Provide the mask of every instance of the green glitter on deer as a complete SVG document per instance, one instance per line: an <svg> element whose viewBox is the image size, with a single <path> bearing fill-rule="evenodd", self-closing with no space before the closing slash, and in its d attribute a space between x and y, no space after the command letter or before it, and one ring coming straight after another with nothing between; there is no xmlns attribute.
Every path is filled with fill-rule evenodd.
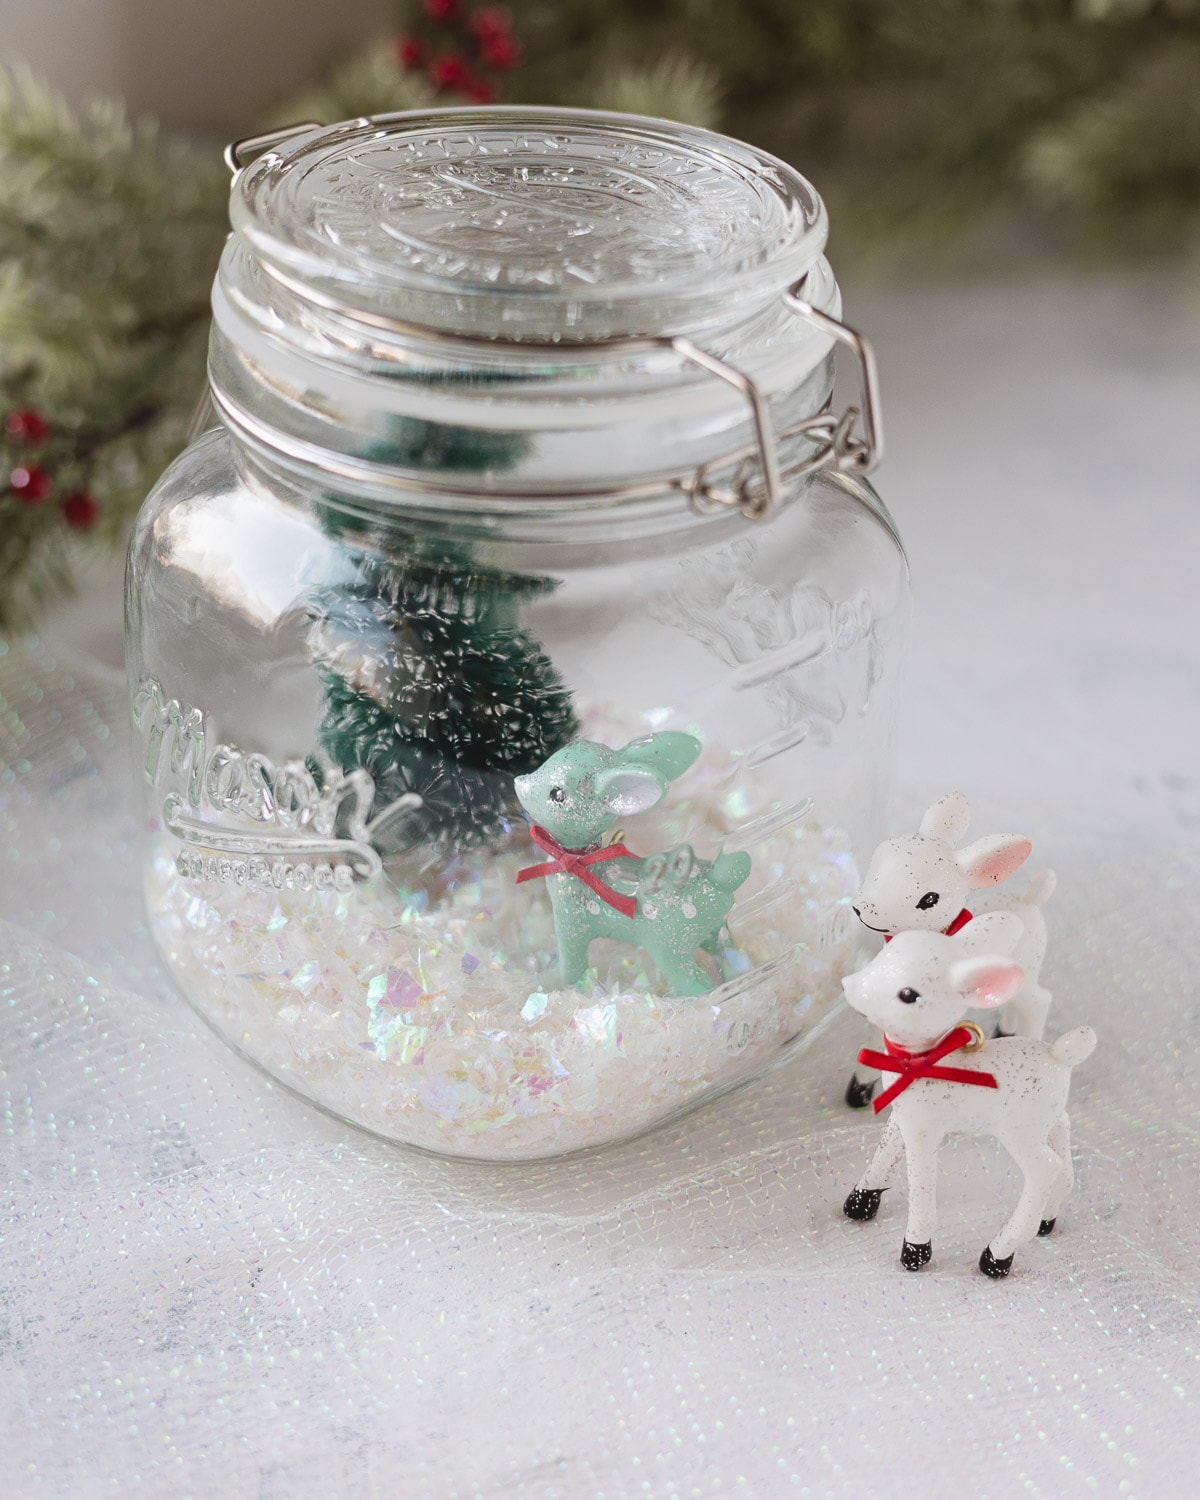
<svg viewBox="0 0 1200 1500"><path fill-rule="evenodd" d="M703 995L713 988L712 978L696 957L697 948L718 955L725 923L736 892L751 872L748 853L721 853L715 861L700 860L688 844L643 858L620 845L602 843L613 822L655 807L672 782L693 764L702 746L694 736L672 730L638 738L619 750L584 739L565 745L533 772L515 779L518 800L534 821L532 840L550 859L518 873L518 882L545 877L549 883L563 982L576 985L587 976L589 944L596 938L616 939L647 951L661 971L673 996Z"/></svg>

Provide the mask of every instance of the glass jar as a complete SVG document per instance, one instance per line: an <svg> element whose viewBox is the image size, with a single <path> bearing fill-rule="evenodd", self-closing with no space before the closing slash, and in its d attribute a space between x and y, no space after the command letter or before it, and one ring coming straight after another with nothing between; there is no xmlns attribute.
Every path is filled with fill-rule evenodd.
<svg viewBox="0 0 1200 1500"><path fill-rule="evenodd" d="M820 198L791 167L733 140L666 122L580 111L438 110L283 132L231 148L233 229L214 288L209 386L219 421L166 472L139 516L128 569L128 660L147 816L145 878L150 924L168 967L194 1008L239 1051L304 1097L381 1136L440 1153L491 1159L535 1158L594 1146L638 1133L779 1060L831 1012L861 940L849 907L861 857L877 840L908 611L907 565L890 516L861 476L879 451L869 352L841 323ZM859 356L865 412L832 413L833 351L840 340Z"/></svg>

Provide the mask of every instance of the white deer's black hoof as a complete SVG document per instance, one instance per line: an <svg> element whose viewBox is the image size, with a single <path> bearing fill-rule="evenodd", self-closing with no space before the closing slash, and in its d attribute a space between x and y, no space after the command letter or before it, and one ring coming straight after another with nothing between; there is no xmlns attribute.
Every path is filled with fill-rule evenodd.
<svg viewBox="0 0 1200 1500"><path fill-rule="evenodd" d="M858 1221L868 1221L875 1217L879 1208L883 1190L862 1190L855 1187L844 1201L843 1212L846 1217Z"/></svg>
<svg viewBox="0 0 1200 1500"><path fill-rule="evenodd" d="M878 1080L860 1080L856 1074L852 1074L846 1088L844 1097L846 1105L853 1109L864 1109L870 1105L878 1085Z"/></svg>
<svg viewBox="0 0 1200 1500"><path fill-rule="evenodd" d="M979 1268L982 1273L993 1279L1002 1279L1008 1275L1013 1263L1014 1255L1010 1254L1007 1258L999 1259L994 1257L989 1247L985 1246L979 1261Z"/></svg>
<svg viewBox="0 0 1200 1500"><path fill-rule="evenodd" d="M902 1246L901 1262L905 1269L911 1271L918 1271L930 1262L932 1254L931 1242L913 1243L905 1239Z"/></svg>
<svg viewBox="0 0 1200 1500"><path fill-rule="evenodd" d="M1042 1220L1039 1226L1038 1233L1038 1237L1046 1237L1052 1232L1056 1223L1056 1218Z"/></svg>

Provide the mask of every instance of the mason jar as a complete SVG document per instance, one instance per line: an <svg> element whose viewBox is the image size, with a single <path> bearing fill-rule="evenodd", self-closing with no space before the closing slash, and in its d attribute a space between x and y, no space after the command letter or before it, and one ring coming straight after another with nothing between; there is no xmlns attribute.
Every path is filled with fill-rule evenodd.
<svg viewBox="0 0 1200 1500"><path fill-rule="evenodd" d="M879 828L908 618L907 564L891 517L863 477L879 455L878 407L869 348L842 323L821 198L793 168L743 143L668 122L583 110L446 109L295 129L231 146L233 228L214 286L209 389L217 420L166 473L145 503L131 544L127 594L130 685L147 832L143 867L150 925L166 965L189 1002L233 1047L297 1093L377 1135L435 1152L486 1159L529 1159L594 1147L637 1133L760 1071L809 1039L862 955L850 903ZM833 400L834 352L846 345L864 393L842 411Z"/></svg>

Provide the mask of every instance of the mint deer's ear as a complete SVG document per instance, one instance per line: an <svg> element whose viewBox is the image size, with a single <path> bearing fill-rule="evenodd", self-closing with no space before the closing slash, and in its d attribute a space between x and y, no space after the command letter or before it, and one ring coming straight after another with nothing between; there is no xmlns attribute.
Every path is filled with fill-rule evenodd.
<svg viewBox="0 0 1200 1500"><path fill-rule="evenodd" d="M693 764L701 752L702 744L695 736L679 731L662 731L632 740L618 752L622 764L649 767L668 782L678 778Z"/></svg>
<svg viewBox="0 0 1200 1500"><path fill-rule="evenodd" d="M647 810L659 803L667 789L668 781L653 768L634 765L619 765L599 775L596 779L596 788L614 814L620 817L630 816Z"/></svg>

